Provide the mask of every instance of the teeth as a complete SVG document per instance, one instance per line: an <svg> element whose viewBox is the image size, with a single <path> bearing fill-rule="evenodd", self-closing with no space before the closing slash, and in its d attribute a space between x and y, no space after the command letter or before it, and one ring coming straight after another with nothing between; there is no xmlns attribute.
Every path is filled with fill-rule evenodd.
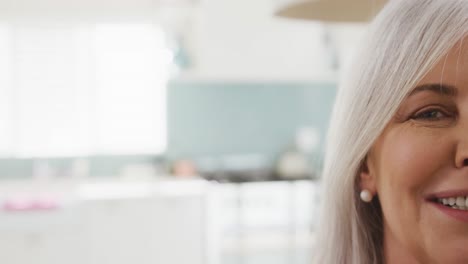
<svg viewBox="0 0 468 264"><path fill-rule="evenodd" d="M455 205L456 201L456 198L450 197L448 200L450 206L451 206Z"/></svg>
<svg viewBox="0 0 468 264"><path fill-rule="evenodd" d="M437 199L437 202L454 209L463 210L468 210L468 197L464 197L460 196L461 197L457 197L441 198Z"/></svg>

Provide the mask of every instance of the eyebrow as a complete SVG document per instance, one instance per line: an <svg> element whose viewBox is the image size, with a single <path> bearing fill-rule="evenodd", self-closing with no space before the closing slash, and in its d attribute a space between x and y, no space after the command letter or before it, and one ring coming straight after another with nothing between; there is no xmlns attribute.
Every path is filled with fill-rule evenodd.
<svg viewBox="0 0 468 264"><path fill-rule="evenodd" d="M410 92L409 96L411 96L419 92L425 91L429 91L434 92L438 94L448 96L452 96L452 97L457 95L457 89L455 86L444 84L439 84L434 83L432 84L425 84L417 86L415 89Z"/></svg>

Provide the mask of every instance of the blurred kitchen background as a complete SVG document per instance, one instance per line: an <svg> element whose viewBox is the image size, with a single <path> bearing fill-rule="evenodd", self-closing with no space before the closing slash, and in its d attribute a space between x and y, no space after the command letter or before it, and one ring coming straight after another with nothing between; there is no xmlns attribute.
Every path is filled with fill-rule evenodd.
<svg viewBox="0 0 468 264"><path fill-rule="evenodd" d="M0 263L13 264L137 263L180 264L301 264L310 263L320 200L320 172L323 159L326 131L337 87L370 18L378 11L381 0L323 0L301 6L282 0L0 0Z"/></svg>

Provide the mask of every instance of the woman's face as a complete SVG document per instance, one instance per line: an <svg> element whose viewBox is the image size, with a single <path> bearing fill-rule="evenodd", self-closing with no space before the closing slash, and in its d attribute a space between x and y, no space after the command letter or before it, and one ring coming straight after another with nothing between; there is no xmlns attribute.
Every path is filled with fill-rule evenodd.
<svg viewBox="0 0 468 264"><path fill-rule="evenodd" d="M384 222L384 254L388 264L399 263L419 263L464 264L468 263L468 38L458 45L432 69L403 102L395 115L369 152L365 169L361 174L361 187L369 190L378 196L382 207Z"/></svg>

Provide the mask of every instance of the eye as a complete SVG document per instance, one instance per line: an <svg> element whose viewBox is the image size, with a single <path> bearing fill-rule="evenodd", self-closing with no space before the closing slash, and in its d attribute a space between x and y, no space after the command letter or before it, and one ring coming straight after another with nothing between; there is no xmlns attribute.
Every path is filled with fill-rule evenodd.
<svg viewBox="0 0 468 264"><path fill-rule="evenodd" d="M451 115L440 109L434 108L430 109L429 109L418 112L410 118L414 120L431 121L436 121L451 117Z"/></svg>

